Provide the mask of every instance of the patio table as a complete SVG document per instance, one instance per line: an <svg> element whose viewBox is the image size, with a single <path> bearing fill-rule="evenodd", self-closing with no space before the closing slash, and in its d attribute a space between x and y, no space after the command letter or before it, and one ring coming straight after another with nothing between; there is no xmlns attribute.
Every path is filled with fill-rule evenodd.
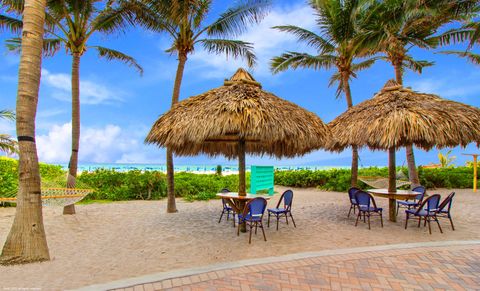
<svg viewBox="0 0 480 291"><path fill-rule="evenodd" d="M414 197L422 193L414 191L408 190L398 190L391 192L387 189L381 189L368 189L367 191L375 196L389 199L389 220L393 222L396 222L396 201L397 199L404 200L416 198Z"/></svg>
<svg viewBox="0 0 480 291"><path fill-rule="evenodd" d="M230 205L237 215L242 213L245 206L247 202L256 198L261 197L267 200L269 200L271 196L270 195L252 194L248 193L244 196L240 196L237 192L228 192L224 193L217 193L216 196L220 197L226 200L226 202ZM246 227L244 222L241 227L241 232L246 232Z"/></svg>

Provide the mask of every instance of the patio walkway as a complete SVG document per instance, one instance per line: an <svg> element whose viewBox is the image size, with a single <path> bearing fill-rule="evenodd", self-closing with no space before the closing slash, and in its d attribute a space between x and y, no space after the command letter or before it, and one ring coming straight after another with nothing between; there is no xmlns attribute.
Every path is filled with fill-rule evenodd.
<svg viewBox="0 0 480 291"><path fill-rule="evenodd" d="M129 280L113 282L110 284L91 286L82 290L95 290L112 288L116 290L258 290L407 290L480 290L480 241L458 241L456 242L440 242L407 244L327 251L289 255L282 257L259 259L167 273L162 273Z"/></svg>

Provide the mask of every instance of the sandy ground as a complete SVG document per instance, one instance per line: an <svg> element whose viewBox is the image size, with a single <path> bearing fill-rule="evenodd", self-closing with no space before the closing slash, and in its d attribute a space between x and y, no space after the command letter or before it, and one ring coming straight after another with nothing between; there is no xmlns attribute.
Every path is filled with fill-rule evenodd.
<svg viewBox="0 0 480 291"><path fill-rule="evenodd" d="M138 201L103 204L77 205L77 215L63 216L61 207L44 207L44 220L52 261L18 266L0 267L0 288L41 288L45 290L58 290L72 288L158 272L250 258L266 257L300 252L409 242L480 239L480 229L478 225L480 218L480 192L474 193L470 190L456 190L453 213L456 230L452 231L447 220L443 221L444 234L440 234L437 226L433 225L433 234L429 236L427 228L417 228L413 221L408 230L404 230L404 214L399 215L398 223L389 222L385 213L385 227L381 229L379 219L372 219L372 230L368 230L367 225L362 223L355 227L353 217L347 218L349 205L346 193L324 192L314 189L293 189L295 194L293 208L297 228L281 222L279 232L273 227L266 229L267 242L263 241L260 233L252 238L252 244L248 245L248 235L242 234L238 238L230 220L218 223L221 206L220 200L190 203L177 200L178 214L165 214L166 201ZM14 217L15 208L0 208L0 245L4 243ZM269 202L269 207L274 207L279 197L277 193ZM377 197L377 205L387 207L387 200ZM447 194L452 190L440 189L429 193ZM276 191L281 192L287 188L276 187Z"/></svg>

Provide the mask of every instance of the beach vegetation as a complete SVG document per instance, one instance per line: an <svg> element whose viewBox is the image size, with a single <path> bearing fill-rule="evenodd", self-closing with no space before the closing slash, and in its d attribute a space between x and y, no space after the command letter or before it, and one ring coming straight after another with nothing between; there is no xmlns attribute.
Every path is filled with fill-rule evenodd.
<svg viewBox="0 0 480 291"><path fill-rule="evenodd" d="M209 0L193 1L183 1L179 0L169 1L162 0L158 1L147 0L150 13L141 15L140 21L147 29L167 33L171 41L171 46L165 52L177 55L178 60L171 102L171 107L179 101L181 85L183 78L185 66L189 55L193 53L196 47L201 46L206 52L214 54L222 54L228 57L245 59L251 68L255 63L256 59L253 49L253 44L239 40L233 39L245 31L249 25L260 22L267 11L270 1L264 0L252 0L240 1L219 15L221 16L212 22L208 23L213 1ZM166 157L167 171L168 198L167 213L177 212L175 201L175 192L173 154L172 150L167 147Z"/></svg>
<svg viewBox="0 0 480 291"><path fill-rule="evenodd" d="M13 154L18 152L18 144L16 140L8 134L4 134L0 133L0 151L2 151L6 153L7 154ZM15 120L15 115L13 111L9 110L0 110L0 119L5 119L13 121Z"/></svg>

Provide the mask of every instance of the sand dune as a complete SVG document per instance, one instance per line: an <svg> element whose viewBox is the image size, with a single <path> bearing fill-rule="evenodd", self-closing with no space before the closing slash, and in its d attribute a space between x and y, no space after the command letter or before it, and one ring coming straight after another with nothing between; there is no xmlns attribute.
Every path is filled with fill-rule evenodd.
<svg viewBox="0 0 480 291"><path fill-rule="evenodd" d="M63 216L61 207L44 207L44 220L52 261L19 266L0 267L0 286L8 288L42 288L46 290L56 290L72 288L158 272L242 259L273 256L308 251L409 242L480 239L480 230L478 223L480 216L480 193L474 193L470 190L456 190L453 212L456 231L452 231L447 220L442 221L444 235L433 225L433 234L429 236L427 228L416 228L413 222L408 230L404 230L404 215L399 215L399 223L390 223L385 212L385 228L381 228L378 220L372 219L372 231L363 223L354 228L354 218L347 219L348 205L347 193L325 192L314 189L294 189L293 213L298 227L281 223L278 233L273 226L266 230L267 242L263 241L261 234L252 237L252 244L248 245L248 235L242 234L238 237L230 222L217 223L221 207L220 200L189 203L178 199L177 204L179 212L175 214L165 214L166 201L136 201L105 204L77 205L77 215ZM0 208L0 243L3 245L13 220L15 208ZM279 197L278 193L269 202L269 207L274 207ZM378 206L387 207L387 200L377 198ZM451 190L441 189L430 193L448 194ZM287 188L276 187L276 191L281 192Z"/></svg>

